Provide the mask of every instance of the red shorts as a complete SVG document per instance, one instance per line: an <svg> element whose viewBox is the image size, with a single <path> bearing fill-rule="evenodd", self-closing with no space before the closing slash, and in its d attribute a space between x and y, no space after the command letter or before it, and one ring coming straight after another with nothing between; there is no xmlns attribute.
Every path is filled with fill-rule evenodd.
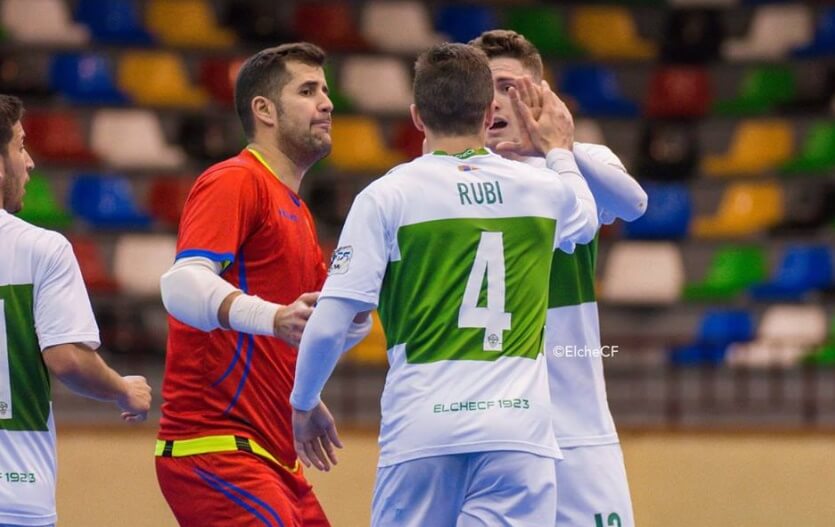
<svg viewBox="0 0 835 527"><path fill-rule="evenodd" d="M311 487L301 472L293 474L256 455L244 452L227 452L178 457L156 457L156 469L159 485L180 526L187 527L331 527Z"/></svg>

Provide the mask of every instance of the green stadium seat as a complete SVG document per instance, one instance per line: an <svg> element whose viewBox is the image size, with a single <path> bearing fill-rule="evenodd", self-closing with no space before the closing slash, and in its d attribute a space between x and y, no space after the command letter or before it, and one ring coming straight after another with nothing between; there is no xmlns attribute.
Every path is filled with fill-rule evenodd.
<svg viewBox="0 0 835 527"><path fill-rule="evenodd" d="M738 95L728 100L717 101L714 105L714 112L722 115L733 116L756 115L768 113L772 111L782 104L789 103L796 95L796 84L793 72L789 67L782 65L770 65L757 67L748 71L740 86Z"/></svg>
<svg viewBox="0 0 835 527"><path fill-rule="evenodd" d="M51 229L63 229L69 226L72 221L71 217L58 202L47 177L38 172L33 172L26 186L26 193L24 197L24 206L18 215L21 219L38 226Z"/></svg>
<svg viewBox="0 0 835 527"><path fill-rule="evenodd" d="M814 349L803 361L807 364L821 366L826 366L830 367L835 366L835 316L833 316L830 322L827 339L823 344Z"/></svg>
<svg viewBox="0 0 835 527"><path fill-rule="evenodd" d="M766 259L762 249L756 246L740 247L727 246L721 248L714 254L709 266L704 280L686 285L683 294L684 298L691 301L722 300L730 299L756 283L760 283L767 279Z"/></svg>
<svg viewBox="0 0 835 527"><path fill-rule="evenodd" d="M806 137L805 143L798 157L790 160L780 170L787 175L806 173L819 173L828 171L835 168L835 122L819 122L812 127Z"/></svg>
<svg viewBox="0 0 835 527"><path fill-rule="evenodd" d="M329 90L328 95L334 107L334 113L349 113L353 110L353 106L350 100L340 89L339 84L335 81L336 75L333 66L326 64L324 68L325 77Z"/></svg>
<svg viewBox="0 0 835 527"><path fill-rule="evenodd" d="M565 18L561 12L551 6L519 6L510 8L506 12L506 26L511 29L523 35L535 45L543 56L554 56L564 58L574 58L582 56L586 53L573 39L569 32Z"/></svg>

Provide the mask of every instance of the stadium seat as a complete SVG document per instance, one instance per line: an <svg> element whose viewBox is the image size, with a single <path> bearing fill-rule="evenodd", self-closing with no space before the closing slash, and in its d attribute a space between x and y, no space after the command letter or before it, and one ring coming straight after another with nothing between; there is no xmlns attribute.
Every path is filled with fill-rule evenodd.
<svg viewBox="0 0 835 527"><path fill-rule="evenodd" d="M792 56L803 58L810 58L823 57L835 55L835 7L828 7L820 12L814 35L811 40L796 48L792 52Z"/></svg>
<svg viewBox="0 0 835 527"><path fill-rule="evenodd" d="M75 11L75 18L89 28L94 41L101 44L116 45L145 46L153 43L152 37L144 27L135 0L78 0Z"/></svg>
<svg viewBox="0 0 835 527"><path fill-rule="evenodd" d="M383 51L395 53L418 53L443 40L442 36L434 32L430 15L426 5L414 0L402 0L388 1L372 0L364 4L360 24L362 34L366 41Z"/></svg>
<svg viewBox="0 0 835 527"><path fill-rule="evenodd" d="M118 287L101 253L100 247L93 238L76 234L72 234L69 238L71 244L81 271L82 277L86 286L91 293L112 293L116 291Z"/></svg>
<svg viewBox="0 0 835 527"><path fill-rule="evenodd" d="M334 116L331 135L333 148L327 160L335 169L350 171L367 171L381 174L388 170L405 159L400 153L389 149L385 144L382 132L376 120L360 116Z"/></svg>
<svg viewBox="0 0 835 527"><path fill-rule="evenodd" d="M804 362L811 365L831 367L835 365L835 315L830 319L828 334L823 344L813 349L809 355L804 358Z"/></svg>
<svg viewBox="0 0 835 527"><path fill-rule="evenodd" d="M208 48L226 48L232 45L236 40L233 32L220 26L212 6L208 0L149 0L146 9L146 24L151 33L165 45L172 46Z"/></svg>
<svg viewBox="0 0 835 527"><path fill-rule="evenodd" d="M545 5L509 6L505 12L506 27L523 35L536 46L540 53L545 57L576 58L585 55L585 51L573 38L570 33L563 13L553 6Z"/></svg>
<svg viewBox="0 0 835 527"><path fill-rule="evenodd" d="M750 290L751 295L755 300L770 301L789 301L802 300L809 292L830 287L833 282L832 258L829 248L824 245L814 245L812 246L792 246L787 248L777 272L772 280L766 283L752 286Z"/></svg>
<svg viewBox="0 0 835 527"><path fill-rule="evenodd" d="M232 107L234 103L234 86L238 72L243 63L244 59L236 58L232 59L224 58L207 58L202 61L200 65L199 79L201 85L212 97L216 102L227 107Z"/></svg>
<svg viewBox="0 0 835 527"><path fill-rule="evenodd" d="M684 289L683 296L686 300L695 301L713 301L728 300L740 294L753 284L762 282L767 277L767 265L765 255L762 249L756 246L725 246L718 249L713 255L704 278L700 281L687 284Z"/></svg>
<svg viewBox="0 0 835 527"><path fill-rule="evenodd" d="M40 111L27 112L24 116L23 125L27 133L27 148L36 160L40 161L67 164L91 164L97 162L97 158L86 143L86 134L76 114L68 111L57 110L48 112Z"/></svg>
<svg viewBox="0 0 835 527"><path fill-rule="evenodd" d="M126 234L120 236L116 242L114 252L114 274L121 291L126 294L142 297L158 297L160 293L160 278L170 267L174 261L176 254L176 237L172 235L148 234Z"/></svg>
<svg viewBox="0 0 835 527"><path fill-rule="evenodd" d="M783 217L783 194L779 185L768 183L760 184L736 183L729 186L725 191L715 215L698 217L693 221L693 235L702 238L716 238L739 237L747 236L769 228L778 223Z"/></svg>
<svg viewBox="0 0 835 527"><path fill-rule="evenodd" d="M562 73L560 84L560 95L571 99L577 103L579 112L582 116L593 117L635 117L638 113L637 105L622 95L614 72L606 67L593 65L568 66Z"/></svg>
<svg viewBox="0 0 835 527"><path fill-rule="evenodd" d="M106 56L99 54L80 54L66 53L54 56L50 68L51 86L70 102L79 104L120 105L128 102L127 97L117 89L112 63Z"/></svg>
<svg viewBox="0 0 835 527"><path fill-rule="evenodd" d="M607 302L628 304L645 305L672 304L679 299L684 279L684 269L681 252L673 243L651 242L620 242L612 247L606 259L602 283L601 298Z"/></svg>
<svg viewBox="0 0 835 527"><path fill-rule="evenodd" d="M396 124L393 145L407 159L413 159L422 155L422 151L424 134L415 127L411 119L405 119Z"/></svg>
<svg viewBox="0 0 835 527"><path fill-rule="evenodd" d="M49 179L39 172L31 172L29 181L26 185L26 191L23 201L24 205L21 211L17 214L19 218L38 226L50 229L63 229L69 226L72 219L60 204L51 186Z"/></svg>
<svg viewBox="0 0 835 527"><path fill-rule="evenodd" d="M359 33L351 3L344 1L336 0L318 1L307 3L298 3L295 8L294 21L294 30L301 39L315 43L329 50L356 51L366 49L368 44Z"/></svg>
<svg viewBox="0 0 835 527"><path fill-rule="evenodd" d="M790 160L782 166L781 171L787 175L807 173L823 173L835 168L835 122L822 121L814 124L806 135L804 144L798 156Z"/></svg>
<svg viewBox="0 0 835 527"><path fill-rule="evenodd" d="M83 220L96 228L105 229L147 229L150 225L150 217L139 209L130 182L124 177L113 175L105 175L89 173L77 175L72 184L69 199L70 208L74 216Z"/></svg>
<svg viewBox="0 0 835 527"><path fill-rule="evenodd" d="M189 79L186 67L179 55L171 52L161 51L128 51L122 55L119 63L118 80L120 89L127 94L138 104L157 106L169 106L193 108L203 107L208 101L208 94L201 88L193 85Z"/></svg>
<svg viewBox="0 0 835 527"><path fill-rule="evenodd" d="M376 113L395 113L408 115L409 107L413 100L411 89L411 76L404 62L394 57L355 56L346 58L341 65L340 87L342 91L360 111ZM375 89L368 89L371 85Z"/></svg>
<svg viewBox="0 0 835 527"><path fill-rule="evenodd" d="M804 182L788 186L785 190L785 219L773 228L771 232L778 235L795 234L807 234L828 224L835 220L835 182L828 181L821 183Z"/></svg>
<svg viewBox="0 0 835 527"><path fill-rule="evenodd" d="M501 27L496 11L491 6L464 4L447 4L441 6L437 14L436 23L436 29L449 37L450 42L461 42L465 43L479 36L485 31Z"/></svg>
<svg viewBox="0 0 835 527"><path fill-rule="evenodd" d="M119 168L177 168L187 160L179 147L172 146L167 144L159 121L156 115L148 111L136 109L129 110L100 110L94 116L92 125L91 140L93 151L109 164Z"/></svg>
<svg viewBox="0 0 835 527"><path fill-rule="evenodd" d="M812 13L807 5L799 4L777 4L758 7L754 13L747 35L740 39L732 39L725 42L723 46L723 54L726 59L735 60L777 60L785 57L791 49L807 42L812 38L813 24Z"/></svg>
<svg viewBox="0 0 835 527"><path fill-rule="evenodd" d="M365 365L379 365L384 366L388 364L386 337L377 312L372 312L372 327L371 331L367 337L346 353L346 358L352 362Z"/></svg>
<svg viewBox="0 0 835 527"><path fill-rule="evenodd" d="M691 196L687 186L682 184L649 184L643 185L648 197L648 207L644 215L634 221L624 224L624 233L627 238L652 240L657 239L681 239L686 237L692 212Z"/></svg>
<svg viewBox="0 0 835 527"><path fill-rule="evenodd" d="M329 89L328 95L334 107L333 112L338 114L341 113L350 113L354 111L354 105L344 92L341 90L341 86L336 82L335 75L335 71L333 66L326 63L324 67L325 79Z"/></svg>
<svg viewBox="0 0 835 527"><path fill-rule="evenodd" d="M688 8L690 9L674 9L670 11L665 22L664 39L661 46L661 58L666 63L689 64L701 64L717 60L719 56L720 47L724 37L724 29L720 19L719 10L713 9Z"/></svg>
<svg viewBox="0 0 835 527"><path fill-rule="evenodd" d="M825 341L827 333L827 322L825 312L821 306L811 305L776 305L769 308L764 314L758 330L756 339L749 343L735 343L729 346L727 354L727 363L734 367L763 368L783 367L784 368L796 366L811 349Z"/></svg>
<svg viewBox="0 0 835 527"><path fill-rule="evenodd" d="M177 143L185 152L189 158L207 162L217 162L236 155L245 147L247 142L240 124L238 120L228 115L216 114L200 114L184 117L180 124Z"/></svg>
<svg viewBox="0 0 835 527"><path fill-rule="evenodd" d="M54 92L50 77L51 57L44 55L24 53L0 56L0 84L5 94L29 97L45 97L52 96Z"/></svg>
<svg viewBox="0 0 835 527"><path fill-rule="evenodd" d="M703 168L706 173L715 176L760 175L767 171L780 167L791 157L793 150L793 131L789 121L773 119L771 120L741 121L738 125L730 144L728 152L723 154L706 156L703 161Z"/></svg>
<svg viewBox="0 0 835 527"><path fill-rule="evenodd" d="M572 37L587 53L591 57L598 59L635 59L644 60L655 57L657 51L656 46L639 35L630 11L622 7L578 7L574 10L572 18Z"/></svg>
<svg viewBox="0 0 835 527"><path fill-rule="evenodd" d="M744 310L730 309L722 310L709 310L705 312L701 320L698 334L691 344L676 347L671 350L670 357L672 363L681 366L710 365L720 365L724 360L728 347L734 343L751 341L754 337L754 323L750 313Z"/></svg>
<svg viewBox="0 0 835 527"><path fill-rule="evenodd" d="M188 177L158 177L152 182L148 199L150 213L157 220L166 226L177 229L186 200L194 182L194 178Z"/></svg>
<svg viewBox="0 0 835 527"><path fill-rule="evenodd" d="M680 123L665 121L653 121L645 124L641 134L637 157L635 164L635 173L644 178L665 181L678 181L691 179L696 175L700 153L699 139L696 128Z"/></svg>
<svg viewBox="0 0 835 527"><path fill-rule="evenodd" d="M289 27L291 23L283 6L275 2L266 2L262 0L236 0L232 2L223 2L224 9L221 16L224 25L234 29L242 42L251 43L263 47L272 46L282 42L294 42L300 40Z"/></svg>
<svg viewBox="0 0 835 527"><path fill-rule="evenodd" d="M0 17L4 26L9 33L12 40L22 44L34 44L80 46L88 42L90 37L87 28L80 24L73 22L66 4L63 0L4 0L0 5Z"/></svg>
<svg viewBox="0 0 835 527"><path fill-rule="evenodd" d="M736 96L730 99L714 102L714 112L723 115L734 116L757 115L773 112L781 105L788 103L796 96L795 78L791 68L783 65L757 66L747 72Z"/></svg>
<svg viewBox="0 0 835 527"><path fill-rule="evenodd" d="M705 68L698 66L666 66L655 71L651 76L646 103L646 115L655 118L691 118L704 116L708 113L712 97L712 87L708 72Z"/></svg>

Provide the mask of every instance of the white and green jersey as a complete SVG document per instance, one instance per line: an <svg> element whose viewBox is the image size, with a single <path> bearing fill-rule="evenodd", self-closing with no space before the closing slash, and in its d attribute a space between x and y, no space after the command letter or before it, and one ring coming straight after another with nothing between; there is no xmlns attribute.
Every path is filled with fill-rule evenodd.
<svg viewBox="0 0 835 527"><path fill-rule="evenodd" d="M590 243L577 245L573 254L555 250L552 262L546 328L546 344L549 378L553 408L553 425L559 445L564 448L618 443L618 437L608 404L603 369L603 353L609 353L609 349L601 349L598 309L595 294L595 275L597 256L597 238ZM575 142L574 149L583 149L592 157L604 163L625 169L617 156L605 146ZM603 204L597 202L600 224L610 224L614 219ZM531 157L527 162L533 166L546 167L545 160Z"/></svg>
<svg viewBox="0 0 835 527"><path fill-rule="evenodd" d="M0 209L0 524L31 526L51 525L56 519L54 494L56 477L55 433L51 405L49 375L40 352L50 346L78 341L95 348L100 344L98 330L76 260L70 245L62 235L30 225Z"/></svg>
<svg viewBox="0 0 835 527"><path fill-rule="evenodd" d="M523 451L550 457L560 457L552 428L543 335L552 251L560 244L593 239L595 215L582 207L576 195L551 172L508 160L482 149L455 155L427 154L392 170L358 194L347 219L321 296L354 299L378 307L386 336L389 368L381 403L380 467L424 457L496 450Z"/></svg>

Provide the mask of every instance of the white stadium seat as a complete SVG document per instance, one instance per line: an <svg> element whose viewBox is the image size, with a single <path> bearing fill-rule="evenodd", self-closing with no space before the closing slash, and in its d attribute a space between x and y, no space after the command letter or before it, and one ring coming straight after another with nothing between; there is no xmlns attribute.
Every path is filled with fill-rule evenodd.
<svg viewBox="0 0 835 527"><path fill-rule="evenodd" d="M394 57L374 57L360 56L347 59L342 63L340 88L345 94L362 111L407 114L412 101L411 84L411 77L404 62Z"/></svg>
<svg viewBox="0 0 835 527"><path fill-rule="evenodd" d="M155 114L145 110L133 109L129 110L101 110L95 114L92 125L91 142L94 152L109 164L117 168L177 168L186 161L186 156L180 148L167 144L159 120Z"/></svg>
<svg viewBox="0 0 835 527"><path fill-rule="evenodd" d="M159 282L161 275L167 271L173 263L176 253L176 237L169 235L126 234L120 237L116 243L114 253L114 275L121 290L125 293L145 297L159 297Z"/></svg>
<svg viewBox="0 0 835 527"><path fill-rule="evenodd" d="M614 246L606 259L601 296L604 300L615 303L642 304L646 305L669 304L676 302L680 297L685 278L684 268L681 253L673 243L621 242Z"/></svg>
<svg viewBox="0 0 835 527"><path fill-rule="evenodd" d="M809 7L801 4L780 4L778 5L766 5L758 8L753 17L748 34L744 38L728 40L723 45L723 54L727 59L736 60L774 60L784 58L791 49L807 42L812 38L814 21Z"/></svg>
<svg viewBox="0 0 835 527"><path fill-rule="evenodd" d="M398 53L416 53L442 41L443 37L433 31L431 20L426 6L421 2L406 0L400 1L373 1L366 4L363 10L361 18L361 32L366 40L382 50Z"/></svg>

